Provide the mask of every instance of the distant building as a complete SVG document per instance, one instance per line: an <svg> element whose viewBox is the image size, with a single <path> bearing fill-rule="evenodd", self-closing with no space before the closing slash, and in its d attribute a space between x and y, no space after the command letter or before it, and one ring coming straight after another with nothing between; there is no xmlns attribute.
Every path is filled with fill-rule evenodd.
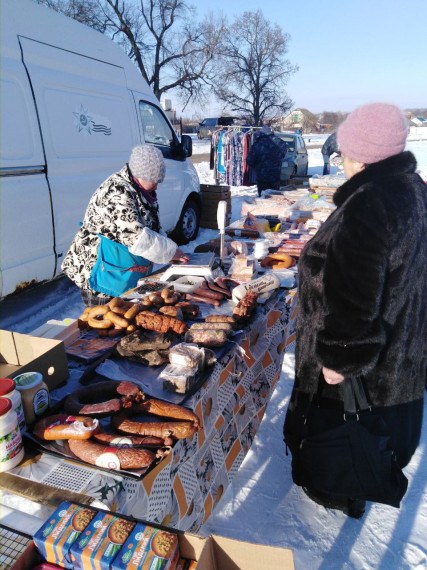
<svg viewBox="0 0 427 570"><path fill-rule="evenodd" d="M302 129L305 121L305 117L302 111L298 109L291 111L288 115L282 117L274 123L275 130L288 130L297 131L298 129Z"/></svg>
<svg viewBox="0 0 427 570"><path fill-rule="evenodd" d="M171 99L165 99L161 100L161 105L162 107L172 124L174 124L177 122L175 109L173 108Z"/></svg>

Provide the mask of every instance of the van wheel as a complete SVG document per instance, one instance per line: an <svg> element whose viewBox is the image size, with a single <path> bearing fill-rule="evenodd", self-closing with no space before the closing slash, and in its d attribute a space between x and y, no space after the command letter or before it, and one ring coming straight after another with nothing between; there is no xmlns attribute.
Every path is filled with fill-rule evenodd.
<svg viewBox="0 0 427 570"><path fill-rule="evenodd" d="M188 199L184 206L179 220L170 237L179 245L183 245L188 243L196 238L199 230L200 218L200 208L196 201Z"/></svg>

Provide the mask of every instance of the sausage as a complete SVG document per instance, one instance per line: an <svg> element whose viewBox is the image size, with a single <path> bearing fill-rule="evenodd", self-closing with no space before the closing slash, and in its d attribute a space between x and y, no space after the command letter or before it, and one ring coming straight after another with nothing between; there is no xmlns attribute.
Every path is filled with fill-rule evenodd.
<svg viewBox="0 0 427 570"><path fill-rule="evenodd" d="M124 414L119 414L111 418L111 423L114 428L124 433L139 435L149 435L164 438L185 439L191 436L196 432L197 428L194 422L190 421L162 422L142 422L131 420Z"/></svg>
<svg viewBox="0 0 427 570"><path fill-rule="evenodd" d="M185 299L188 300L197 302L201 303L200 302L212 305L216 307L220 307L220 301L210 298L199 295L187 293L185 295Z"/></svg>
<svg viewBox="0 0 427 570"><path fill-rule="evenodd" d="M196 295L199 295L214 299L220 301L224 300L224 295L215 291L213 291L205 286L206 287L201 287L196 289L192 292Z"/></svg>
<svg viewBox="0 0 427 570"><path fill-rule="evenodd" d="M174 419L192 421L199 428L199 419L192 411L184 407L153 398L149 398L141 402L138 402L132 409L132 413L135 411L139 413L143 412Z"/></svg>
<svg viewBox="0 0 427 570"><path fill-rule="evenodd" d="M205 318L205 322L208 323L226 323L235 324L235 320L233 316L225 315L220 315L216 314L218 315L207 315Z"/></svg>
<svg viewBox="0 0 427 570"><path fill-rule="evenodd" d="M142 309L142 305L139 303L135 303L123 314L124 318L128 320L132 320Z"/></svg>
<svg viewBox="0 0 427 570"><path fill-rule="evenodd" d="M231 292L227 283L227 281L226 279L221 277L217 277L215 280L215 282L219 287L228 291L229 292ZM236 284L237 286L237 283Z"/></svg>
<svg viewBox="0 0 427 570"><path fill-rule="evenodd" d="M226 297L231 298L231 294L229 290L227 288L223 288L214 282L210 281L208 281L203 283L207 283L207 287L211 290L215 292L219 293Z"/></svg>
<svg viewBox="0 0 427 570"><path fill-rule="evenodd" d="M33 433L39 438L45 440L82 439L88 439L98 432L100 428L98 419L82 416L72 416L64 414L56 414L37 421L33 428Z"/></svg>
<svg viewBox="0 0 427 570"><path fill-rule="evenodd" d="M149 467L156 459L156 455L151 451L146 449L126 448L112 448L95 442L89 441L69 440L68 445L73 454L83 461L92 465L98 465L97 460L105 453L114 453L117 457L119 461L121 469L139 469Z"/></svg>
<svg viewBox="0 0 427 570"><path fill-rule="evenodd" d="M110 445L108 446L123 447L143 447L157 449L160 447L171 446L174 441L170 438L162 438L151 436L147 436L141 437L128 435L107 433L97 433L92 437L96 442Z"/></svg>
<svg viewBox="0 0 427 570"><path fill-rule="evenodd" d="M94 417L104 417L120 411L124 407L129 407L134 402L145 398L144 394L137 385L131 382L125 381L119 383L114 381L107 381L93 384L87 387L78 390L69 395L64 402L64 409L67 413L77 415L88 415Z"/></svg>
<svg viewBox="0 0 427 570"><path fill-rule="evenodd" d="M126 318L122 317L118 314L113 312L114 311L109 311L105 316L105 320L110 320L114 325L116 327L123 328L121 329L126 329L129 324L128 320Z"/></svg>

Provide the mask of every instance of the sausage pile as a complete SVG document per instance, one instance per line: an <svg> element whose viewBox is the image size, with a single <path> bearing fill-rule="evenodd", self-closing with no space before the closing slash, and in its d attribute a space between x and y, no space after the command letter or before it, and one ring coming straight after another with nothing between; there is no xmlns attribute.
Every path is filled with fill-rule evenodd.
<svg viewBox="0 0 427 570"><path fill-rule="evenodd" d="M234 286L238 286L238 283L230 279L218 277L213 281L204 281L199 288L195 289L194 292L184 294L184 298L187 300L211 305L218 308L223 300L231 298L231 292Z"/></svg>
<svg viewBox="0 0 427 570"><path fill-rule="evenodd" d="M105 381L73 392L64 400L64 413L50 416L39 420L33 428L34 435L43 440L68 440L68 447L75 456L88 464L117 469L142 469L147 468L170 451L170 447L175 440L190 437L200 429L198 417L189 409L156 399L147 397L136 384L126 381L121 382ZM102 429L99 418L110 417L110 425L108 430ZM144 416L141 422L134 416Z"/></svg>
<svg viewBox="0 0 427 570"><path fill-rule="evenodd" d="M143 308L140 303L130 303L119 297L115 297L106 305L100 305L93 307L87 307L78 319L78 325L81 330L85 330L92 329L96 330L99 336L117 337L124 334L128 334L136 330L136 326L134 320L136 316Z"/></svg>

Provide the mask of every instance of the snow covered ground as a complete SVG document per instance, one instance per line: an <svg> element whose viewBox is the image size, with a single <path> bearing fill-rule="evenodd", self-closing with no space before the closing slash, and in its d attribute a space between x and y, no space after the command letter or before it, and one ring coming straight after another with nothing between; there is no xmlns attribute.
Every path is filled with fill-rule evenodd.
<svg viewBox="0 0 427 570"><path fill-rule="evenodd" d="M290 352L285 354L281 376L253 444L238 473L211 516L201 530L201 535L213 533L250 542L293 548L297 570L372 569L391 570L418 570L427 569L427 402L424 408L424 423L421 444L405 472L409 480L409 487L400 509L369 503L365 516L360 520L349 519L342 513L326 509L313 503L291 481L291 458L286 456L282 436L282 427L294 377L294 355ZM44 286L0 303L1 327L27 334L50 319L76 318L83 311L78 289L67 279L62 278ZM323 165L320 149L311 147L322 143L326 135L305 135L309 151L309 174L321 174ZM427 140L409 140L407 147L416 155L423 180L427 179ZM254 187L232 187L232 221L240 218L241 205L245 197L258 195ZM213 177L206 161L196 165L201 183L214 184ZM184 249L188 251L217 235L215 230L201 229L198 238ZM194 154L209 153L209 141L194 139Z"/></svg>

